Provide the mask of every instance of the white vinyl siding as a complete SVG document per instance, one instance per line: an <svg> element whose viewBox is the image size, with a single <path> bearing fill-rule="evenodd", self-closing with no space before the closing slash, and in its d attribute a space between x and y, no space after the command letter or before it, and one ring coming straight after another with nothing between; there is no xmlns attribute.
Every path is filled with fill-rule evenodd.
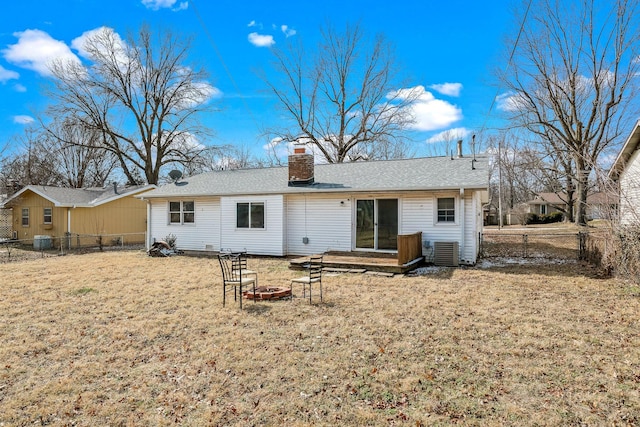
<svg viewBox="0 0 640 427"><path fill-rule="evenodd" d="M620 184L620 221L622 225L638 224L640 221L640 150L634 153L630 158L623 173L620 176L619 182Z"/></svg>
<svg viewBox="0 0 640 427"><path fill-rule="evenodd" d="M352 211L351 197L347 194L340 196L287 196L287 253L295 255L308 255L330 251L350 251L352 243L351 235L352 231L351 217ZM304 244L304 237L308 239Z"/></svg>
<svg viewBox="0 0 640 427"><path fill-rule="evenodd" d="M408 195L402 199L402 212L401 217L402 228L399 234L409 234L422 231L423 235L423 241L428 240L432 246L434 241L460 241L460 229L455 223L447 224L438 224L436 216L437 214L437 197L446 197L440 195L436 196L432 193L425 193L421 195ZM457 205L459 198L456 198Z"/></svg>
<svg viewBox="0 0 640 427"><path fill-rule="evenodd" d="M460 259L468 263L476 263L478 247L477 240L477 234L481 231L482 223L480 201L480 193L467 191L464 198L464 223L457 217L457 223L437 223L437 198L454 197L457 216L459 214L461 203L459 193L444 194L440 193L436 194L427 192L418 194L411 194L402 198L401 221L402 227L399 234L409 234L421 231L423 242L428 241L431 248L438 241L458 241L460 250Z"/></svg>
<svg viewBox="0 0 640 427"><path fill-rule="evenodd" d="M285 255L283 238L284 234L284 208L282 195L257 195L254 196L222 197L220 203L221 247L234 251L245 251L251 254L281 256ZM249 203L264 204L264 228L237 228L237 207L238 203Z"/></svg>
<svg viewBox="0 0 640 427"><path fill-rule="evenodd" d="M464 221L464 244L461 249L460 258L460 263L475 263L478 251L478 232L479 230L476 226L476 222L481 215L478 214L481 210L479 193L469 191L465 193L464 202L464 212L465 216Z"/></svg>
<svg viewBox="0 0 640 427"><path fill-rule="evenodd" d="M168 200L151 200L149 207L150 222L149 227L150 241L163 239L170 234L176 235L178 249L200 251L227 249L235 251L246 251L251 254L280 256L287 255L308 255L333 251L352 251L354 243L354 200L361 198L397 198L399 207L398 234L423 233L423 241L429 241L432 248L436 241L458 241L460 249L460 259L468 263L475 263L478 249L477 237L482 228L480 193L468 190L462 200L459 192L427 192L383 193L372 195L349 194L321 195L267 195L195 198L195 209L196 225L189 227L168 223L169 207ZM237 207L238 203L264 203L264 228L237 228ZM451 197L455 198L456 223L437 223L437 201L439 197Z"/></svg>
<svg viewBox="0 0 640 427"><path fill-rule="evenodd" d="M194 200L194 206L195 210L193 214L197 219L197 223L195 227L192 223L188 228L179 224L172 224L168 223L167 218L169 218L169 204L167 200L151 200L150 209L150 216L149 233L150 241L157 240L162 240L171 233L177 237L176 244L179 249L184 250L204 251L208 250L217 251L220 247L220 201L216 198L199 198Z"/></svg>

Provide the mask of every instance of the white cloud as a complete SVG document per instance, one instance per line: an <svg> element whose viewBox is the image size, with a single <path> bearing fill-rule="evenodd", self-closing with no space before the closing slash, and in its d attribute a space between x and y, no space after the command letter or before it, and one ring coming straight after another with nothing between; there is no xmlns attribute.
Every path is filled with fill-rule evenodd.
<svg viewBox="0 0 640 427"><path fill-rule="evenodd" d="M188 8L188 2L181 2L175 9L173 7L177 0L142 0L142 4L147 8L156 11L162 8L173 8L172 10L175 11L183 10Z"/></svg>
<svg viewBox="0 0 640 427"><path fill-rule="evenodd" d="M395 92L390 93L387 97L389 99L396 97L400 99L412 99L412 104L408 107L415 121L411 127L413 130L422 131L430 131L447 128L456 122L462 119L462 110L456 106L446 101L435 98L431 92L425 90L424 86L415 86L417 87L401 89Z"/></svg>
<svg viewBox="0 0 640 427"><path fill-rule="evenodd" d="M524 104L524 99L520 96L516 94L512 93L506 93L499 95L496 99L496 109L507 112L514 112L519 111Z"/></svg>
<svg viewBox="0 0 640 427"><path fill-rule="evenodd" d="M290 28L286 25L282 25L281 27L281 31L284 33L287 38L295 35L298 32L295 30Z"/></svg>
<svg viewBox="0 0 640 427"><path fill-rule="evenodd" d="M13 33L19 39L16 44L10 45L1 52L7 61L23 68L34 70L38 73L45 76L50 76L51 73L48 67L52 60L58 60L80 62L65 43L54 39L46 32L37 29Z"/></svg>
<svg viewBox="0 0 640 427"><path fill-rule="evenodd" d="M24 85L17 83L14 86L14 90L17 92L26 92L27 90L27 89Z"/></svg>
<svg viewBox="0 0 640 427"><path fill-rule="evenodd" d="M33 123L35 120L34 118L26 115L17 115L13 117L13 122L18 124L22 124L25 125Z"/></svg>
<svg viewBox="0 0 640 427"><path fill-rule="evenodd" d="M218 99L223 97L223 92L219 89L213 86L206 82L197 82L192 85L199 91L202 96L200 103L206 102L212 99Z"/></svg>
<svg viewBox="0 0 640 427"><path fill-rule="evenodd" d="M447 83L438 84L434 84L428 87L434 90L440 94L455 97L459 96L463 86L461 83L451 83L447 82Z"/></svg>
<svg viewBox="0 0 640 427"><path fill-rule="evenodd" d="M269 47L275 44L273 36L269 35L263 35L253 32L248 35L248 41L252 44L257 47Z"/></svg>
<svg viewBox="0 0 640 427"><path fill-rule="evenodd" d="M175 136L171 143L171 148L189 152L195 150L202 150L206 148L193 133L185 132Z"/></svg>
<svg viewBox="0 0 640 427"><path fill-rule="evenodd" d="M436 134L426 140L427 143L431 143L448 142L460 140L465 138L471 134L470 130L463 127L454 128L443 131Z"/></svg>
<svg viewBox="0 0 640 427"><path fill-rule="evenodd" d="M9 80L14 79L18 79L20 74L14 71L5 69L5 68L0 65L0 82L3 83L7 82Z"/></svg>
<svg viewBox="0 0 640 427"><path fill-rule="evenodd" d="M223 96L223 92L219 89L204 81L202 82L194 82L190 87L188 91L186 87L179 88L182 94L182 100L175 105L177 109L183 110L196 107L196 106L201 105L213 99L218 99Z"/></svg>
<svg viewBox="0 0 640 427"><path fill-rule="evenodd" d="M111 28L105 26L86 31L80 36L72 40L71 45L72 48L77 51L80 56L87 59L92 59L90 54L86 48L87 41L96 37L102 34L107 35L106 33L110 33L108 36L113 38L114 43L118 50L117 53L119 62L124 64L128 62L128 58L126 54L127 46L124 40Z"/></svg>
<svg viewBox="0 0 640 427"><path fill-rule="evenodd" d="M175 12L185 10L188 8L188 1L184 1L179 3L178 7L171 9Z"/></svg>
<svg viewBox="0 0 640 427"><path fill-rule="evenodd" d="M255 20L252 20L252 22L251 20L247 26L249 27L253 27L257 26L257 24Z"/></svg>

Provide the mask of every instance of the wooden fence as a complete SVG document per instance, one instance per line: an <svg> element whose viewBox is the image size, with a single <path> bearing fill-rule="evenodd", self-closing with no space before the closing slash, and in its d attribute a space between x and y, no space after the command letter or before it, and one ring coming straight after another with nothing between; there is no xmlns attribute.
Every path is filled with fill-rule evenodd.
<svg viewBox="0 0 640 427"><path fill-rule="evenodd" d="M422 231L407 235L397 235L398 257L398 265L404 265L418 258L422 257Z"/></svg>

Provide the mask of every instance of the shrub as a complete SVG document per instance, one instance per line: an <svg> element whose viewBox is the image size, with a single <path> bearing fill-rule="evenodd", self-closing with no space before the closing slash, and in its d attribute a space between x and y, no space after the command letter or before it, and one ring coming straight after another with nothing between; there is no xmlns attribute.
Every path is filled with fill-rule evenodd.
<svg viewBox="0 0 640 427"><path fill-rule="evenodd" d="M632 280L637 283L640 283L640 225L636 225L622 228L618 231L617 247L614 268L616 274L623 278Z"/></svg>
<svg viewBox="0 0 640 427"><path fill-rule="evenodd" d="M589 233L591 243L586 246L589 252L589 261L600 267L606 274L614 274L618 277L624 280L628 280L636 284L640 284L640 224L635 225L615 228L611 228L600 233L597 239L594 239L594 233ZM591 255L596 255L600 256L599 263L593 261L598 261Z"/></svg>
<svg viewBox="0 0 640 427"><path fill-rule="evenodd" d="M526 225L533 224L538 224L540 223L540 219L538 214L534 213L528 213L526 218L525 223Z"/></svg>
<svg viewBox="0 0 640 427"><path fill-rule="evenodd" d="M554 212L547 215L544 215L544 223L550 223L561 222L564 218L564 216L562 212Z"/></svg>
<svg viewBox="0 0 640 427"><path fill-rule="evenodd" d="M169 245L171 249L176 249L176 244L177 238L178 237L173 234L168 234L164 239L165 242Z"/></svg>
<svg viewBox="0 0 640 427"><path fill-rule="evenodd" d="M543 215L539 215L535 213L528 213L527 215L525 224L545 224L549 223L560 222L563 220L564 216L562 212L554 212L552 213Z"/></svg>

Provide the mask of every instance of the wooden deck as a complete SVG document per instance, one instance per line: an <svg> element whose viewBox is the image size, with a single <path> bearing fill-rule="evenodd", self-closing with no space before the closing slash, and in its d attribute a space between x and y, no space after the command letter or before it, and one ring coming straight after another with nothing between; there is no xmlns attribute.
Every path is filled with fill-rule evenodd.
<svg viewBox="0 0 640 427"><path fill-rule="evenodd" d="M420 257L407 263L402 265L398 265L397 255L393 254L360 252L330 252L324 254L323 260L323 264L325 271L329 271L360 273L370 272L387 274L391 275L396 274L404 274L418 267L424 262L424 258ZM309 261L309 256L305 257L294 258L290 260L290 268L295 269L304 269L304 264Z"/></svg>

